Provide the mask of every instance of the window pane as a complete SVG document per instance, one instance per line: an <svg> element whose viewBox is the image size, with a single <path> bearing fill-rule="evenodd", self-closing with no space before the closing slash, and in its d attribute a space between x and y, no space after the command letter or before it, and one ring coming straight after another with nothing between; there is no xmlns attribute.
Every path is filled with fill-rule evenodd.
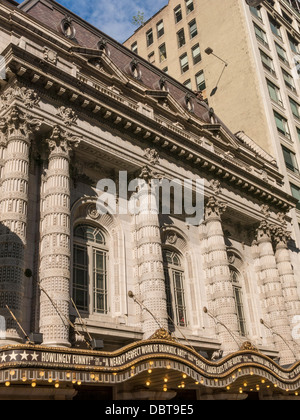
<svg viewBox="0 0 300 420"><path fill-rule="evenodd" d="M180 57L180 60L181 72L184 73L189 70L189 66L187 53L186 55L185 53L184 55Z"/></svg>
<svg viewBox="0 0 300 420"><path fill-rule="evenodd" d="M185 0L186 2L186 4L187 14L193 11L194 9L194 4L193 0Z"/></svg>
<svg viewBox="0 0 300 420"><path fill-rule="evenodd" d="M146 36L147 46L149 46L154 43L153 33L152 29L150 30L146 33Z"/></svg>
<svg viewBox="0 0 300 420"><path fill-rule="evenodd" d="M177 23L181 21L182 19L182 10L180 5L174 9L175 19L175 23Z"/></svg>
<svg viewBox="0 0 300 420"><path fill-rule="evenodd" d="M181 29L177 34L178 42L178 46L179 48L185 45L186 43L184 29Z"/></svg>
<svg viewBox="0 0 300 420"><path fill-rule="evenodd" d="M158 38L162 36L164 33L164 25L163 21L160 21L157 25L157 34Z"/></svg>
<svg viewBox="0 0 300 420"><path fill-rule="evenodd" d="M297 209L300 210L300 187L297 186L293 184L291 184L291 191L294 198L298 199Z"/></svg>
<svg viewBox="0 0 300 420"><path fill-rule="evenodd" d="M87 248L75 245L73 255L73 298L76 305L78 309L84 311L88 311L88 261Z"/></svg>
<svg viewBox="0 0 300 420"><path fill-rule="evenodd" d="M107 279L106 262L107 256L105 251L94 250L94 264L93 268L94 278L94 312L99 313L106 314L108 310L107 307Z"/></svg>
<svg viewBox="0 0 300 420"><path fill-rule="evenodd" d="M197 89L198 91L202 91L206 89L206 85L204 73L203 70L196 75L196 83Z"/></svg>
<svg viewBox="0 0 300 420"><path fill-rule="evenodd" d="M193 21L189 23L190 33L190 37L191 39L198 35L196 20L194 19Z"/></svg>
<svg viewBox="0 0 300 420"><path fill-rule="evenodd" d="M295 117L299 119L300 117L299 110L299 106L293 99L289 98L289 100L292 112Z"/></svg>

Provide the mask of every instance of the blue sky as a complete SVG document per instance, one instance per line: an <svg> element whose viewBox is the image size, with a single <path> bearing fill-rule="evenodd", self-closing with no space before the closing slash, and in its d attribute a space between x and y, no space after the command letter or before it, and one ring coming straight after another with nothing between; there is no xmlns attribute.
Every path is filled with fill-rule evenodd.
<svg viewBox="0 0 300 420"><path fill-rule="evenodd" d="M168 0L85 0L57 0L57 2L61 4L87 21L98 28L105 33L120 42L123 42L133 33L136 28L131 22L133 16L137 14L138 11L144 12L146 21L159 10L168 3Z"/></svg>

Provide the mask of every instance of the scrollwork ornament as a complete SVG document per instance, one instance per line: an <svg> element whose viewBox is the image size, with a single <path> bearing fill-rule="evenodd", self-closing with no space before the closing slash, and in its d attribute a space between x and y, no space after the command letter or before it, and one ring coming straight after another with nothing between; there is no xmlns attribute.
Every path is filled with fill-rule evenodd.
<svg viewBox="0 0 300 420"><path fill-rule="evenodd" d="M96 220L100 218L100 214L97 209L95 204L92 204L88 206L87 211L87 216L94 220Z"/></svg>
<svg viewBox="0 0 300 420"><path fill-rule="evenodd" d="M58 116L60 116L65 124L67 126L71 126L72 124L76 124L78 117L75 112L72 108L70 108L62 106L62 107L59 108L58 112Z"/></svg>
<svg viewBox="0 0 300 420"><path fill-rule="evenodd" d="M149 163L153 165L157 165L159 162L159 154L156 149L153 149L149 148L145 150L145 157L148 159Z"/></svg>

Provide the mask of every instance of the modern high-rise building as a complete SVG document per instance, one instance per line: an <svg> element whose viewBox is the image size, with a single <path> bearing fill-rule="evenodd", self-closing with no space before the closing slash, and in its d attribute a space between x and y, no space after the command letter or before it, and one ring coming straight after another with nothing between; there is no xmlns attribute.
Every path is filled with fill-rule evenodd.
<svg viewBox="0 0 300 420"><path fill-rule="evenodd" d="M299 227L300 219L300 94L299 72L300 60L299 46L300 8L298 0L253 1L241 0L170 0L168 4L136 31L125 43L128 48L148 60L193 91L201 91L209 104L229 127L246 143L249 136L275 158L284 177L286 191L293 194L299 201L298 209L292 213L295 240L299 247L300 241Z"/></svg>

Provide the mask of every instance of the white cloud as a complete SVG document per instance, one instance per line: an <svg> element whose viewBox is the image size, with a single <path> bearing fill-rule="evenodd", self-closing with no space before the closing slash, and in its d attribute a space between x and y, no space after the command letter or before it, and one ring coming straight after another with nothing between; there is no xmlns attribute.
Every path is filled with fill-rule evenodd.
<svg viewBox="0 0 300 420"><path fill-rule="evenodd" d="M137 14L138 11L144 12L145 18L147 20L169 2L166 0L99 0L95 1L87 0L78 0L74 1L70 0L58 0L61 4L87 21L98 28L105 33L120 42L123 42L135 31L136 27L131 22L133 16Z"/></svg>

